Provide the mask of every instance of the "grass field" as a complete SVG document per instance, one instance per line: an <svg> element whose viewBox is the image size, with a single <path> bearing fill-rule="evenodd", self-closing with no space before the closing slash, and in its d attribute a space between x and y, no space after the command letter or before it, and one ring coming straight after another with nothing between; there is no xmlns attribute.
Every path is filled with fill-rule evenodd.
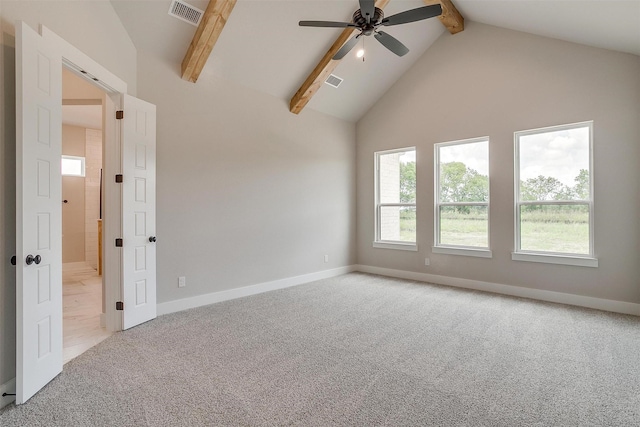
<svg viewBox="0 0 640 427"><path fill-rule="evenodd" d="M545 206L541 209L534 209L522 212L521 245L522 250L553 252L577 254L589 254L589 221L588 210L586 206ZM486 215L479 211L467 214L448 212L441 215L441 243L448 245L480 247L488 247L488 224ZM400 220L400 233L402 241L415 241L416 235L416 223L415 212L402 212Z"/></svg>

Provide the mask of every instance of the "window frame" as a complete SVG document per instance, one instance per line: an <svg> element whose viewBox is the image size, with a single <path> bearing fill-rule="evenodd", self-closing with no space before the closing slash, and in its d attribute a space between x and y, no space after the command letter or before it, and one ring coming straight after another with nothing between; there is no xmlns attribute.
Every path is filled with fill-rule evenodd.
<svg viewBox="0 0 640 427"><path fill-rule="evenodd" d="M598 267L598 260L595 255L594 210L594 187L593 120L545 127L514 132L514 249L511 260L590 267ZM581 128L588 127L589 135L589 200L576 200L520 201L520 138L524 136ZM589 211L589 254L580 254L533 250L522 250L521 245L521 207L528 205L559 206L587 206Z"/></svg>
<svg viewBox="0 0 640 427"><path fill-rule="evenodd" d="M380 156L389 154L410 152L411 151L415 152L416 158L416 200L417 198L417 186L418 182L417 175L417 151L415 146L379 151L374 152L374 235L373 248L392 249L410 251L417 251L417 231L416 234L416 241L412 242L389 240L381 240L381 212L383 207L413 207L417 213L417 200L413 203L380 203ZM416 220L416 228L417 226L417 218Z"/></svg>
<svg viewBox="0 0 640 427"><path fill-rule="evenodd" d="M81 162L81 174L70 174L62 172L62 165L61 168L61 176L78 177L86 177L86 168L85 161L86 163L85 157L78 156L62 155L61 156L61 162L65 160L77 160Z"/></svg>
<svg viewBox="0 0 640 427"><path fill-rule="evenodd" d="M440 202L440 148L444 147L482 142L487 142L487 162L490 167L490 136L483 136L434 144L434 243L432 248L432 252L437 253L453 255L471 256L485 258L492 258L491 243L491 222L490 205L491 197L490 192L491 183L490 169L487 176L489 184L486 202ZM440 241L440 209L444 206L486 206L487 210L487 247L481 247L460 245L442 244Z"/></svg>

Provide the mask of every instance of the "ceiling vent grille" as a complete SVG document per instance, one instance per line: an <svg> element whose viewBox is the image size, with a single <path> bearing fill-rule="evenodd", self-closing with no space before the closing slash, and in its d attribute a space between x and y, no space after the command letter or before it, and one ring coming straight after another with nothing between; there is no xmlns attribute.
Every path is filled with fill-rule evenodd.
<svg viewBox="0 0 640 427"><path fill-rule="evenodd" d="M342 83L344 79L332 74L331 73L327 79L326 79L325 83L335 88L338 88L341 83Z"/></svg>
<svg viewBox="0 0 640 427"><path fill-rule="evenodd" d="M195 26L198 26L202 17L204 13L203 11L188 4L179 0L173 0L170 7L169 11L169 15L177 18L181 20L189 23Z"/></svg>

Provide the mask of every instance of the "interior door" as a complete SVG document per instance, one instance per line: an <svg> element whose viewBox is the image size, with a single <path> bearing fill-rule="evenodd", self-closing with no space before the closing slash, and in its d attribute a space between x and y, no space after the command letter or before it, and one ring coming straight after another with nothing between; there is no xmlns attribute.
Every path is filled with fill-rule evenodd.
<svg viewBox="0 0 640 427"><path fill-rule="evenodd" d="M61 208L61 128L62 64L61 55L53 45L24 23L19 21L16 26L16 182L17 195L16 206L17 302L16 339L17 350L16 371L16 404L24 403L39 390L62 371L63 361L62 339Z"/></svg>
<svg viewBox="0 0 640 427"><path fill-rule="evenodd" d="M156 220L155 216L156 170L155 156L156 152L156 109L154 105L125 94L123 98L122 149L122 161L123 187L122 191L123 267L123 328L127 329L156 317Z"/></svg>

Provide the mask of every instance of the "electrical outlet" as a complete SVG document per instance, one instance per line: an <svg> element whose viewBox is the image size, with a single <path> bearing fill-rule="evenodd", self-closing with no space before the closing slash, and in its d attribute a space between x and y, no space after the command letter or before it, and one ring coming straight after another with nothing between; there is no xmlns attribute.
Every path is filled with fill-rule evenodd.
<svg viewBox="0 0 640 427"><path fill-rule="evenodd" d="M329 256L330 255L326 254L324 256L324 262L327 263L329 262Z"/></svg>
<svg viewBox="0 0 640 427"><path fill-rule="evenodd" d="M425 258L425 266L429 266L430 264L430 260L429 258Z"/></svg>
<svg viewBox="0 0 640 427"><path fill-rule="evenodd" d="M178 287L185 287L186 285L186 277L184 276L180 276L178 279Z"/></svg>

